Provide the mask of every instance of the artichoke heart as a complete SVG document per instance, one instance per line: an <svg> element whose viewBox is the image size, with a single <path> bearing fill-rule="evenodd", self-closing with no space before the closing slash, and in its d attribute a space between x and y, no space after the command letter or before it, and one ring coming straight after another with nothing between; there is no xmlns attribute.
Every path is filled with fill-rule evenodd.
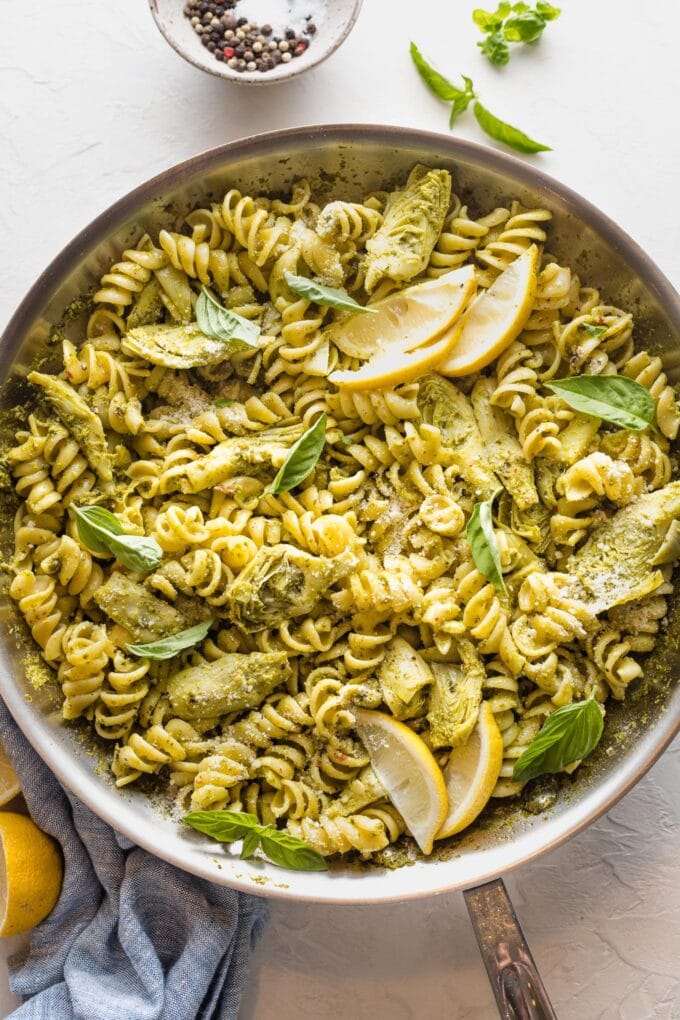
<svg viewBox="0 0 680 1020"><path fill-rule="evenodd" d="M144 285L132 307L127 319L127 330L159 322L163 319L164 305L162 299L162 289L157 279L153 275L150 280Z"/></svg>
<svg viewBox="0 0 680 1020"><path fill-rule="evenodd" d="M425 688L433 682L432 672L426 662L407 641L400 637L395 637L387 647L386 652L377 674L384 700L393 715L400 720L415 717L423 707L425 702Z"/></svg>
<svg viewBox="0 0 680 1020"><path fill-rule="evenodd" d="M184 325L173 325L161 324L143 325L132 329L123 337L121 345L123 351L130 356L143 358L153 364L175 369L189 369L193 367L212 366L225 360L231 352L229 344L205 335L194 322Z"/></svg>
<svg viewBox="0 0 680 1020"><path fill-rule="evenodd" d="M291 676L291 669L286 652L260 653L247 654L233 653L224 655L215 661L184 669L170 677L166 686L166 692L175 715L184 720L215 717L258 707L273 690Z"/></svg>
<svg viewBox="0 0 680 1020"><path fill-rule="evenodd" d="M103 482L111 482L113 478L112 462L107 445L101 418L91 410L84 400L69 383L56 377L33 371L28 376L29 381L42 387L46 397L59 418L77 442L89 465Z"/></svg>
<svg viewBox="0 0 680 1020"><path fill-rule="evenodd" d="M446 170L434 170L418 163L411 172L404 189L391 194L382 225L366 243L366 262L365 289L370 294L384 277L399 283L410 281L425 269L442 228L449 204L451 192L451 176Z"/></svg>
<svg viewBox="0 0 680 1020"><path fill-rule="evenodd" d="M419 383L418 406L423 420L439 428L442 434L442 443L449 453L453 455L455 468L473 490L477 499L488 500L500 486L498 479L489 463L489 459L471 403L457 386L437 374L429 374Z"/></svg>
<svg viewBox="0 0 680 1020"><path fill-rule="evenodd" d="M488 462L496 473L520 510L525 510L539 503L539 499L535 484L532 465L526 461L510 417L506 412L490 403L490 399L495 387L495 381L491 377L478 379L472 390L471 398L474 414L487 455Z"/></svg>
<svg viewBox="0 0 680 1020"><path fill-rule="evenodd" d="M338 797L332 801L327 813L329 817L346 816L362 811L366 807L387 796L385 789L370 764L363 768L355 778L346 785Z"/></svg>
<svg viewBox="0 0 680 1020"><path fill-rule="evenodd" d="M484 666L471 643L460 640L458 647L462 661L460 665L433 663L431 667L434 679L427 718L430 724L430 739L433 748L455 747L466 743L476 723L482 699L482 689L485 678Z"/></svg>
<svg viewBox="0 0 680 1020"><path fill-rule="evenodd" d="M301 423L263 431L255 435L232 437L220 443L207 453L186 464L181 464L169 469L164 476L163 484L166 492L197 493L217 485L238 475L247 475L253 477L272 477L285 460L291 447L303 434L305 426Z"/></svg>
<svg viewBox="0 0 680 1020"><path fill-rule="evenodd" d="M584 601L593 612L600 613L613 607L641 597L656 589L664 579L661 571L652 569L653 565L666 561L668 550L667 539L670 531L671 545L675 532L675 521L680 515L680 481L675 481L658 490L641 496L616 512L609 520L594 529L586 543L568 559L564 569L578 579L585 593Z"/></svg>
<svg viewBox="0 0 680 1020"><path fill-rule="evenodd" d="M144 587L118 571L114 571L106 582L95 591L94 600L102 611L116 623L125 628L132 636L135 643L146 643L156 641L181 631L188 626L187 618L173 606L152 594Z"/></svg>
<svg viewBox="0 0 680 1020"><path fill-rule="evenodd" d="M262 547L227 590L228 600L224 608L229 618L245 632L254 632L277 625L298 616L308 614L332 585L353 570L359 559L353 550L346 550L332 558L312 555L284 542L270 547Z"/></svg>

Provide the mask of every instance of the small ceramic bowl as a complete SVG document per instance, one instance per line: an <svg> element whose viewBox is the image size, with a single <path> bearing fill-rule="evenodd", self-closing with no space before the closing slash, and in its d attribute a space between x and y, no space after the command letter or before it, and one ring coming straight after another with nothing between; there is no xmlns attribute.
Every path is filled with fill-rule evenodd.
<svg viewBox="0 0 680 1020"><path fill-rule="evenodd" d="M149 0L149 5L157 26L166 40L180 56L203 71L230 81L246 84L266 85L294 78L328 58L343 42L353 27L364 0L325 0L323 18L314 19L318 30L310 39L310 44L304 53L287 63L280 63L267 72L238 72L228 67L226 62L218 61L208 49L202 45L201 38L194 30L189 20L183 13L186 0ZM318 0L310 5L310 14L318 7ZM228 12L239 16L238 5ZM298 8L304 7L298 0Z"/></svg>

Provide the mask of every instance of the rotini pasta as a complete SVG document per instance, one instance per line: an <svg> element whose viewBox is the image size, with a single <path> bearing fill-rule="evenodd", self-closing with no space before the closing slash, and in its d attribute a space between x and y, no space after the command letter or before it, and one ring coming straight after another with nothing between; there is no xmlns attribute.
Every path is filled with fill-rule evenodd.
<svg viewBox="0 0 680 1020"><path fill-rule="evenodd" d="M63 692L62 717L92 727L109 754L115 784L168 782L181 809L245 811L306 841L323 855L354 853L367 860L409 832L358 735L360 709L387 712L421 739L439 769L473 731L484 700L503 745L494 798L521 794L512 769L553 711L592 696L603 709L641 675L665 620L673 565L680 556L680 503L672 447L680 426L677 398L660 357L635 346L634 321L544 250L551 213L513 203L484 212L450 197L450 174L418 166L403 189L318 205L307 180L294 183L289 197L254 196L231 187L222 199L129 246L99 281L82 341L63 339L58 375L32 375L40 390L5 458L17 496L10 592ZM362 390L333 385L328 375L360 364L330 339L347 313L291 290L289 272L347 291L369 306L415 280L433 288L462 265L482 292L532 245L538 246L536 294L522 327L491 364L453 384L437 374ZM627 377L648 388L656 404L656 427L633 432L574 410L547 387L552 381L579 374ZM152 569L138 572L80 537L74 508L100 506L115 514L124 536L145 536L160 553ZM204 287L224 306L259 328L258 342L194 358L196 303ZM271 485L294 447L325 414L325 445L309 472L289 487ZM468 536L474 507L490 503L498 555L497 577L474 556ZM169 659L155 658L154 643L200 624L196 642ZM98 445L48 398L50 384L90 422Z"/></svg>

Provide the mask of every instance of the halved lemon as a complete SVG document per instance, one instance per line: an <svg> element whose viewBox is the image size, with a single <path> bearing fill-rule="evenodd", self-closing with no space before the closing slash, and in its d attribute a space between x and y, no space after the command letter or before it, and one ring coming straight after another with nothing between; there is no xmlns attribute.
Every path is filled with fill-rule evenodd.
<svg viewBox="0 0 680 1020"><path fill-rule="evenodd" d="M464 266L439 277L392 294L370 306L374 314L354 314L337 321L324 330L324 337L331 340L344 353L350 356L365 359L394 340L403 341L408 351L442 334L458 318L473 296L477 286L474 267Z"/></svg>
<svg viewBox="0 0 680 1020"><path fill-rule="evenodd" d="M19 781L9 760L2 746L0 746L0 807L6 804L21 792Z"/></svg>
<svg viewBox="0 0 680 1020"><path fill-rule="evenodd" d="M532 245L499 276L490 287L475 298L463 316L463 332L450 357L437 368L440 373L448 376L459 377L478 371L490 363L517 338L530 315L536 295L539 263L539 251L536 245Z"/></svg>
<svg viewBox="0 0 680 1020"><path fill-rule="evenodd" d="M57 846L51 838L40 830L29 817L11 812L0 812L0 842L3 859L0 868L0 937L17 934L28 930L43 920L53 909L61 891L63 872L62 858Z"/></svg>
<svg viewBox="0 0 680 1020"><path fill-rule="evenodd" d="M462 330L462 320L459 320L443 334L422 344L413 350L407 346L411 341L391 341L389 345L378 349L357 371L345 370L337 370L329 375L329 380L336 385L348 391L389 388L418 378L435 368L446 358L459 341Z"/></svg>
<svg viewBox="0 0 680 1020"><path fill-rule="evenodd" d="M449 806L447 815L435 837L441 839L462 831L474 821L488 802L498 779L503 761L503 740L489 703L482 702L478 720L466 744L453 749L444 771Z"/></svg>
<svg viewBox="0 0 680 1020"><path fill-rule="evenodd" d="M448 810L447 791L442 773L431 752L419 736L398 720L381 712L369 710L356 710L354 714L358 733L370 757L372 766L392 802L401 815L423 853L427 854L431 852L435 835L439 832Z"/></svg>

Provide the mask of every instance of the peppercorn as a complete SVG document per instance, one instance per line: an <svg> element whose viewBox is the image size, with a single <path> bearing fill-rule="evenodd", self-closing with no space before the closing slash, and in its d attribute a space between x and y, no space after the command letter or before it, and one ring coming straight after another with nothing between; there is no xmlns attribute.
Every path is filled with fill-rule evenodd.
<svg viewBox="0 0 680 1020"><path fill-rule="evenodd" d="M254 59L254 54L252 50L246 50L243 54L244 59L248 62L252 62Z"/></svg>
<svg viewBox="0 0 680 1020"><path fill-rule="evenodd" d="M237 20L237 24L239 28L248 24L248 22L247 18L243 17L242 17Z"/></svg>
<svg viewBox="0 0 680 1020"><path fill-rule="evenodd" d="M294 55L298 56L302 55L305 51L307 47L307 43L301 39L295 47L294 51Z"/></svg>
<svg viewBox="0 0 680 1020"><path fill-rule="evenodd" d="M272 34L273 30L272 26L270 24L266 24L260 27L262 28L260 30L263 36L268 36Z"/></svg>
<svg viewBox="0 0 680 1020"><path fill-rule="evenodd" d="M317 29L316 25L312 22L309 22L305 29L305 32L310 35L314 35L316 33Z"/></svg>
<svg viewBox="0 0 680 1020"><path fill-rule="evenodd" d="M289 62L292 58L292 54L290 52L286 51L287 52L282 53L282 62L285 63Z"/></svg>
<svg viewBox="0 0 680 1020"><path fill-rule="evenodd" d="M231 69L236 69L238 64L238 61L236 57L231 57L227 62L228 67L233 68Z"/></svg>
<svg viewBox="0 0 680 1020"><path fill-rule="evenodd" d="M235 55L240 58L244 57L245 50L244 50L243 46L238 45L240 46L235 47Z"/></svg>
<svg viewBox="0 0 680 1020"><path fill-rule="evenodd" d="M282 41L278 43L278 49L283 53L287 52L289 49L289 44L287 41L283 40Z"/></svg>
<svg viewBox="0 0 680 1020"><path fill-rule="evenodd" d="M272 58L275 65L281 63L283 54L278 51L278 49L272 53Z"/></svg>
<svg viewBox="0 0 680 1020"><path fill-rule="evenodd" d="M233 47L227 46L223 48L223 55L228 59L235 55L235 51Z"/></svg>
<svg viewBox="0 0 680 1020"><path fill-rule="evenodd" d="M252 49L254 53L261 53L262 51L262 43L255 41L252 46Z"/></svg>
<svg viewBox="0 0 680 1020"><path fill-rule="evenodd" d="M251 72L256 70L257 66L255 62L253 61L248 61L246 66L248 71Z"/></svg>
<svg viewBox="0 0 680 1020"><path fill-rule="evenodd" d="M285 34L286 39L291 40L295 38L295 31L291 29L286 29Z"/></svg>
<svg viewBox="0 0 680 1020"><path fill-rule="evenodd" d="M222 22L226 29L232 30L237 27L237 19L233 15L229 14L222 17Z"/></svg>

